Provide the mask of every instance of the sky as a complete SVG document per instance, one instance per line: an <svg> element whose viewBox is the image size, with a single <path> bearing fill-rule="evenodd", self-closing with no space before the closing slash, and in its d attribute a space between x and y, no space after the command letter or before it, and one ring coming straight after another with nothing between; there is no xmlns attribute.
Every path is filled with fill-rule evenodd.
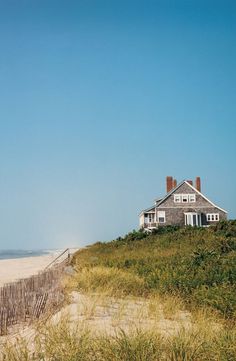
<svg viewBox="0 0 236 361"><path fill-rule="evenodd" d="M168 0L0 0L0 249L24 249L61 248L69 246L81 246L95 242L113 239L138 227L138 215L141 210L152 205L155 199L165 194L165 177L170 174L179 181L201 176L203 193L221 207L227 210L229 218L236 218L235 162L236 150L235 134L236 130L236 5L236 1Z"/></svg>

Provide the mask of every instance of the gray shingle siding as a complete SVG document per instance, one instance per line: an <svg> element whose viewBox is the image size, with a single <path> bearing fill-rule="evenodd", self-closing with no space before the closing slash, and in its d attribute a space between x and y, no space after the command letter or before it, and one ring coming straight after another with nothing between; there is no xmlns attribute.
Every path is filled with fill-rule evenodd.
<svg viewBox="0 0 236 361"><path fill-rule="evenodd" d="M177 225L184 226L185 224L184 213L187 212L196 212L196 213L200 212L201 214L201 220L202 226L213 224L215 222L207 222L206 215L208 213L217 213L219 214L219 218L220 220L225 219L227 218L226 214L217 208L215 207L204 208L204 210L200 207L201 208L196 207L172 208L164 208L160 206L161 207L157 207L157 210L161 211L165 211L166 221L165 223L160 224L160 226L173 225Z"/></svg>
<svg viewBox="0 0 236 361"><path fill-rule="evenodd" d="M182 182L176 189L165 196L162 201L159 202L154 209L157 211L165 211L165 223L159 223L158 226L175 225L185 226L185 213L196 213L201 220L201 225L206 226L214 223L218 221L207 221L207 214L219 214L219 220L227 219L227 212L226 212L210 202L199 192L195 188L191 186L186 182ZM178 203L174 202L174 194L195 194L195 202ZM148 227L148 225L144 225L144 227ZM151 209L145 210L147 211Z"/></svg>
<svg viewBox="0 0 236 361"><path fill-rule="evenodd" d="M201 217L202 225L209 225L215 222L208 222L206 217L207 213L219 213L219 219L227 219L226 213L221 210L217 207L214 206L203 197L191 187L187 184L183 183L179 188L174 191L171 195L158 206L157 205L157 210L161 211L165 211L166 217L166 221L163 225L184 225L185 221L184 220L184 212L192 212L201 213ZM195 194L196 198L196 202L192 203L174 203L174 194Z"/></svg>

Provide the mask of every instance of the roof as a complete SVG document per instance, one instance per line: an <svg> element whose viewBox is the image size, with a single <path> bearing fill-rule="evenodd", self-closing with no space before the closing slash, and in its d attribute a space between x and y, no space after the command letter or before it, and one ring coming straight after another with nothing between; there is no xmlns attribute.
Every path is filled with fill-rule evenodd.
<svg viewBox="0 0 236 361"><path fill-rule="evenodd" d="M164 197L160 200L161 201L157 200L156 208L157 207L161 204L171 195L181 186L185 183L186 184L190 187L212 205L217 208L224 212L225 213L229 213L223 209L219 207L215 204L212 202L205 196L193 186L188 182L188 181L184 180L181 182L174 188L169 192L167 193L165 197Z"/></svg>
<svg viewBox="0 0 236 361"><path fill-rule="evenodd" d="M139 215L139 216L143 214L144 213L148 212L152 210L154 210L155 213L155 206L156 208L155 204L154 206L148 208L142 211L141 212Z"/></svg>
<svg viewBox="0 0 236 361"><path fill-rule="evenodd" d="M154 201L157 203L159 203L163 198L164 197L160 198L159 198Z"/></svg>

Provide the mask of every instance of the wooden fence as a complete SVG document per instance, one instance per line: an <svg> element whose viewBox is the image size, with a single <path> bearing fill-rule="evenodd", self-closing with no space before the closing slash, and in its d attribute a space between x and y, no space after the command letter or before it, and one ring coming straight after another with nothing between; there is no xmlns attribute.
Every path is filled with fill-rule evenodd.
<svg viewBox="0 0 236 361"><path fill-rule="evenodd" d="M66 265L66 261L64 261L51 267L36 275L30 277L26 279L22 279L15 282L7 284L0 288L0 335L3 335L7 333L9 327L21 322L30 321L37 319L48 310L58 307L63 302L63 295L60 283L61 277Z"/></svg>

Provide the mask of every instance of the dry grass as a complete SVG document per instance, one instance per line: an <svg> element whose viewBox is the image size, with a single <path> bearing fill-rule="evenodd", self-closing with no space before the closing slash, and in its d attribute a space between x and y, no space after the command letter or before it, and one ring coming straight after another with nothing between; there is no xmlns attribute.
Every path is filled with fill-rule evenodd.
<svg viewBox="0 0 236 361"><path fill-rule="evenodd" d="M174 296L178 295L191 311L196 307L201 308L212 308L227 320L232 319L236 320L236 293L234 285L236 280L236 220L235 221L221 222L214 227L204 228L195 228L191 227L178 229L165 227L158 229L155 233L148 235L146 233L133 231L122 238L105 243L97 243L76 253L72 261L78 272L94 272L95 280L92 276L88 277L93 284L79 282L79 287L84 290L92 289L99 292L103 287L102 282L109 284L116 294L120 293L137 296L141 295L145 296L155 293L159 293L163 295ZM109 280L109 273L113 271L114 280ZM101 270L101 279L97 278L99 271Z"/></svg>
<svg viewBox="0 0 236 361"><path fill-rule="evenodd" d="M153 236L135 240L140 234L132 234L124 239L106 244L97 244L84 251L78 253L74 260L75 275L66 279L65 286L67 294L72 294L69 304L49 321L38 326L30 341L25 337L5 341L0 348L0 361L152 361L236 361L236 329L233 321L225 318L226 313L220 313L218 309L205 302L205 297L214 297L216 301L225 295L222 290L229 291L223 287L218 294L215 287L201 289L202 281L208 281L208 272L217 279L221 276L219 283L227 276L217 271L225 268L225 263L220 264L223 268L216 269L217 259L208 257L211 252L194 252L196 238L212 247L215 243L215 235L209 230L181 230L169 238L168 234L160 238ZM227 262L229 270L233 269L234 254L223 253L220 243L220 260ZM197 293L201 292L198 305L191 297L193 284ZM231 294L226 293L225 301L231 307L234 303ZM200 255L204 260L203 267L198 265ZM186 309L191 301L191 314ZM199 278L199 287L195 283L197 274ZM193 260L196 273L192 272ZM182 286L184 293L177 292ZM209 288L212 294L205 294Z"/></svg>
<svg viewBox="0 0 236 361"><path fill-rule="evenodd" d="M120 296L120 297L131 294L134 295L142 295L145 293L145 289L144 282L142 278L136 275L131 274L128 272L115 268L109 268L101 266L97 267L89 268L84 268L78 271L78 272L71 280L70 287L74 287L85 292L90 292L105 293L108 295L116 297L116 296Z"/></svg>
<svg viewBox="0 0 236 361"><path fill-rule="evenodd" d="M171 335L163 335L157 330L143 330L137 327L133 327L130 331L119 330L113 337L105 334L94 334L88 329L84 323L80 321L71 325L70 320L66 317L62 317L57 324L41 325L37 331L33 340L34 348L32 352L32 344L24 339L18 339L17 342L7 342L0 348L0 361L11 361L78 361L155 361L234 361L236 358L236 329L223 329L213 330L207 323L201 322L199 328L196 322L192 328L187 330L183 328L176 333Z"/></svg>

